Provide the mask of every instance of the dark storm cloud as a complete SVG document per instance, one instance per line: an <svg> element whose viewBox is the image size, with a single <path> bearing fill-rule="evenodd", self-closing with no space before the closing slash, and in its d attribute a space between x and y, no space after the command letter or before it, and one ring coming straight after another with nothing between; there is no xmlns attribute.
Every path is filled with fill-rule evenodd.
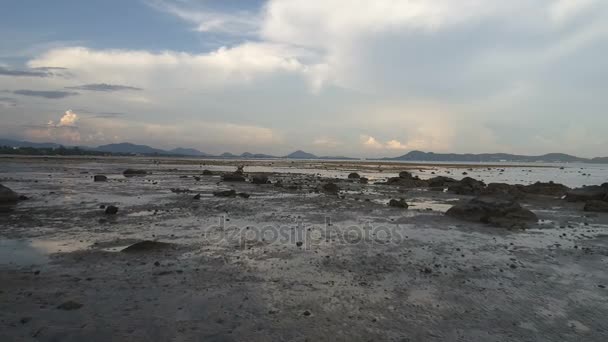
<svg viewBox="0 0 608 342"><path fill-rule="evenodd" d="M121 85L117 85L101 83L99 84L88 84L79 86L67 87L65 88L68 89L80 90L91 91L110 92L119 91L139 91L144 89L136 87Z"/></svg>
<svg viewBox="0 0 608 342"><path fill-rule="evenodd" d="M40 97L50 99L59 99L80 94L75 92L57 91L49 91L31 90L24 89L20 90L16 90L11 93L18 95L36 97Z"/></svg>

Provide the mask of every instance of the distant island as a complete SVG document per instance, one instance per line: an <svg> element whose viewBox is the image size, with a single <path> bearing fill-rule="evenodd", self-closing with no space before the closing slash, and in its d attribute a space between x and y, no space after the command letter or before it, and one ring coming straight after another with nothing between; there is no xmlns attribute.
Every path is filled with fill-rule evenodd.
<svg viewBox="0 0 608 342"><path fill-rule="evenodd" d="M4 139L0 139L0 154L19 155L95 155L102 156L106 155L127 156L165 156L234 159L308 159L331 160L358 160L362 159L342 156L319 156L299 150L284 156L275 156L266 154L245 152L239 155L226 152L219 155L208 154L193 148L178 148L166 150L126 142L120 143L103 145L95 147L83 146L64 146L54 143L41 143ZM424 152L420 151L412 151L404 155L390 158L372 158L366 160L416 162L448 162L485 163L517 162L530 163L581 163L608 164L608 157L583 158L561 153L551 153L538 156L530 156L501 153L466 154Z"/></svg>

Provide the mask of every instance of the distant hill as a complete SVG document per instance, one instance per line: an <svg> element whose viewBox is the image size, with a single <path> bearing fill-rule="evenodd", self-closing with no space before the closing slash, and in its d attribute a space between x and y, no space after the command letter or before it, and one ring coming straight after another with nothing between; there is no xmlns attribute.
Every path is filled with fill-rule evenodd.
<svg viewBox="0 0 608 342"><path fill-rule="evenodd" d="M19 147L23 147L44 148L57 148L61 146L60 144L52 143L38 143L25 141L21 141L6 139L0 139L0 146Z"/></svg>
<svg viewBox="0 0 608 342"><path fill-rule="evenodd" d="M531 163L535 162L554 163L587 163L608 164L608 157L583 158L561 153L551 153L538 156L530 156L501 153L468 154L440 153L417 151L412 151L401 156L390 158L381 158L375 160L407 161L418 162L489 162L493 163L508 162L516 162ZM103 145L97 147L77 146L64 146L68 148L78 147L84 153L99 152L124 155L149 155L182 156L208 158L214 158L273 159L277 158L298 159L343 160L359 160L359 158L352 158L341 156L318 156L304 151L298 150L283 157L279 157L265 154L245 152L240 155L226 152L218 156L205 153L193 148L178 147L171 150L165 150L151 147L147 145L140 145L127 142ZM41 149L35 154L45 154L53 151L44 151L44 149L54 149L61 148L61 144L46 142L40 143L7 139L0 139L0 147L4 146L15 148L28 148ZM25 150L17 153L31 153ZM78 154L77 150L72 152ZM10 152L5 149L6 153Z"/></svg>
<svg viewBox="0 0 608 342"><path fill-rule="evenodd" d="M537 162L556 163L593 162L591 160L560 153L552 153L539 156L529 156L500 153L472 154L443 154L430 152L412 151L404 155L394 158L383 158L387 160L414 161L453 162Z"/></svg>
<svg viewBox="0 0 608 342"><path fill-rule="evenodd" d="M118 153L143 154L170 154L170 152L159 149L153 148L149 146L145 145L138 145L130 143L118 143L116 144L110 144L98 146L94 150L103 152Z"/></svg>
<svg viewBox="0 0 608 342"><path fill-rule="evenodd" d="M172 154L178 155L189 156L209 156L209 154L200 151L196 149L190 148L183 148L179 147L181 148L176 148L169 151L168 152Z"/></svg>
<svg viewBox="0 0 608 342"><path fill-rule="evenodd" d="M298 150L286 156L285 157L285 158L294 159L316 159L318 158L316 155L302 151L303 150Z"/></svg>

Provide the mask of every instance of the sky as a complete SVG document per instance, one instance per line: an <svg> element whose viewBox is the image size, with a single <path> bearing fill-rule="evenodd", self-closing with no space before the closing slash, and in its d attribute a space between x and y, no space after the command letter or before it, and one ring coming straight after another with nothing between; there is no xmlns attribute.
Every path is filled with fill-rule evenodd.
<svg viewBox="0 0 608 342"><path fill-rule="evenodd" d="M585 157L608 156L608 0L256 0L115 0L93 1L69 0L3 0L0 6L0 138L92 146L126 141L161 148L192 147L208 153L265 153L281 155L300 149L320 155L343 155L359 157L398 156L413 150L462 153L502 152L534 155L558 151Z"/></svg>

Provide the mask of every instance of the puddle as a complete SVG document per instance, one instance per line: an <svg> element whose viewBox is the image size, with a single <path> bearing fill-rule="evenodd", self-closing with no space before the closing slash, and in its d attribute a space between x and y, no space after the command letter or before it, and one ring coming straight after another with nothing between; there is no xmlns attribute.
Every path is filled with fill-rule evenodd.
<svg viewBox="0 0 608 342"><path fill-rule="evenodd" d="M28 240L24 239L16 240L8 239L6 240L0 240L0 266L17 266L19 267L44 264L48 262L50 254L72 252L78 250L85 249L88 245L82 242L65 240Z"/></svg>

